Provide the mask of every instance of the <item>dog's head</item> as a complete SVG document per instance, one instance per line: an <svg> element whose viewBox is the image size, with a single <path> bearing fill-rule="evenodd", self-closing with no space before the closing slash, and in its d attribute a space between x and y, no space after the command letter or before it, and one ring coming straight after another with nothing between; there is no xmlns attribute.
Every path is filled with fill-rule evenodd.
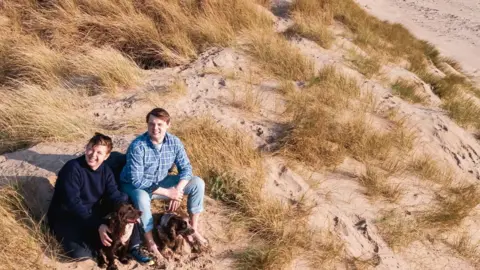
<svg viewBox="0 0 480 270"><path fill-rule="evenodd" d="M161 231L167 233L172 240L178 235L187 236L192 234L195 232L188 222L188 219L182 217L173 213L164 213L160 215L159 224L157 228Z"/></svg>
<svg viewBox="0 0 480 270"><path fill-rule="evenodd" d="M176 215L172 216L169 223L173 225L171 225L176 231L177 235L187 236L192 234L195 232L188 222L188 221L181 217Z"/></svg>
<svg viewBox="0 0 480 270"><path fill-rule="evenodd" d="M137 223L142 213L141 211L136 209L130 204L125 203L121 203L115 207L115 211L108 215L108 218L117 220L122 223Z"/></svg>

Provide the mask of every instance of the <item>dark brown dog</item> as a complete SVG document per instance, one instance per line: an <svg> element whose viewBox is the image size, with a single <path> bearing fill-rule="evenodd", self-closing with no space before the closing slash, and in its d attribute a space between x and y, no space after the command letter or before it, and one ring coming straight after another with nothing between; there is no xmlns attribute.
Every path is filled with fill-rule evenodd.
<svg viewBox="0 0 480 270"><path fill-rule="evenodd" d="M110 235L112 242L110 246L102 246L98 253L98 265L100 268L104 268L106 263L105 256L108 262L107 270L114 270L118 269L115 263L115 255L118 256L119 260L122 264L127 264L129 261L127 255L130 239L134 225L141 216L142 212L136 209L130 204L123 203L117 206L115 211L111 213L107 216Z"/></svg>
<svg viewBox="0 0 480 270"><path fill-rule="evenodd" d="M173 213L164 213L159 216L157 228L159 240L159 249L165 257L169 257L167 248L171 249L175 253L181 254L183 249L183 245L185 240L184 238L194 233L194 231L186 219L180 216Z"/></svg>

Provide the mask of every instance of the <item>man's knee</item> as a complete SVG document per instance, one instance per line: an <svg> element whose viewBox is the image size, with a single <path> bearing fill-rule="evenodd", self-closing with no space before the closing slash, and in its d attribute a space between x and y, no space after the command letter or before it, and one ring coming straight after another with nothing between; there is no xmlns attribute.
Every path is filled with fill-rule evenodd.
<svg viewBox="0 0 480 270"><path fill-rule="evenodd" d="M197 176L194 176L190 181L190 183L189 183L192 187L193 188L198 192L200 192L204 193L205 188L205 184L204 180Z"/></svg>
<svg viewBox="0 0 480 270"><path fill-rule="evenodd" d="M129 196L135 206L140 209L145 209L146 207L150 208L151 197L150 196L146 191L139 189L137 189L130 192Z"/></svg>

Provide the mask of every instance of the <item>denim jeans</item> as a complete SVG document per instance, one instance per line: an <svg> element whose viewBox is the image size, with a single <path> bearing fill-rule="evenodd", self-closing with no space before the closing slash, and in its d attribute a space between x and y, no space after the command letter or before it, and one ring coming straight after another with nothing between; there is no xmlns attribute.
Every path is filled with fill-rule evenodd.
<svg viewBox="0 0 480 270"><path fill-rule="evenodd" d="M159 187L164 188L169 188L174 187L179 183L180 179L178 175L169 175L162 180L162 181L146 190L140 189L136 189L132 184L120 183L120 190L129 195L135 207L141 211L142 211L141 219L143 228L145 232L150 232L154 227L151 209L151 199L169 200L168 197L151 193ZM187 209L190 214L196 214L203 211L203 206L205 185L203 180L201 178L194 176L187 184L184 190L184 194L188 195L187 205Z"/></svg>

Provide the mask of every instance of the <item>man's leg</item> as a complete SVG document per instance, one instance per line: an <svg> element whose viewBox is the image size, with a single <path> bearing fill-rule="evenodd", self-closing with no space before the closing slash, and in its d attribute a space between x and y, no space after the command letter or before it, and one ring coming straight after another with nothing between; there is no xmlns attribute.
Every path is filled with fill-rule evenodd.
<svg viewBox="0 0 480 270"><path fill-rule="evenodd" d="M151 211L151 194L144 190L139 189L135 189L132 185L122 185L120 190L128 194L132 201L135 207L141 211L142 211L141 220L143 229L145 233L144 235L147 247L156 255L160 255L160 253L156 247L153 237L152 232L154 226L153 221L153 217Z"/></svg>
<svg viewBox="0 0 480 270"><path fill-rule="evenodd" d="M51 228L56 238L61 244L67 256L73 259L80 261L91 259L94 255L92 251L92 248L89 242L91 242L91 235L86 233L80 228L74 224L65 222L61 223L52 224Z"/></svg>

